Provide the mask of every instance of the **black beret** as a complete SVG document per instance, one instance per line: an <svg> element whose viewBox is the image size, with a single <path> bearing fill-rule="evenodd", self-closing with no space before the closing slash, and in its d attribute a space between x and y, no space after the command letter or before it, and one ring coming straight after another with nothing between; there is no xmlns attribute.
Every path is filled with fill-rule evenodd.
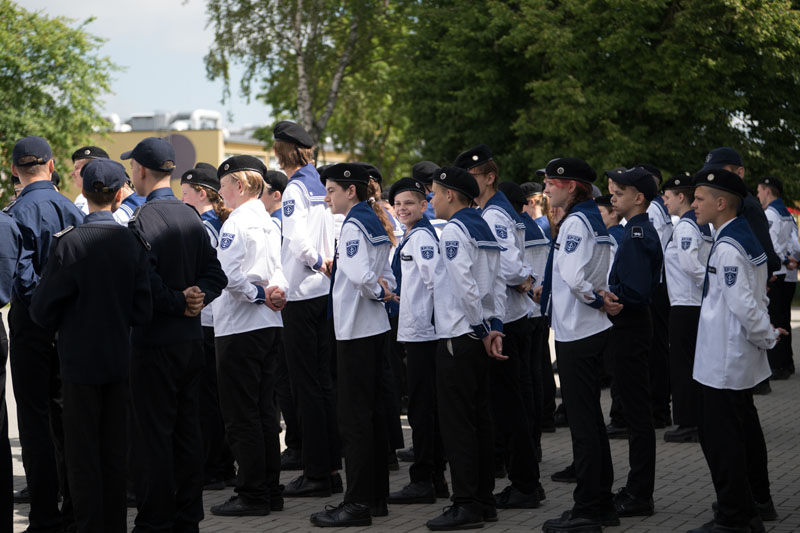
<svg viewBox="0 0 800 533"><path fill-rule="evenodd" d="M359 184L368 184L370 179L369 175L361 163L338 163L325 168L319 178L324 185L328 179L337 182L341 182Z"/></svg>
<svg viewBox="0 0 800 533"><path fill-rule="evenodd" d="M74 162L83 159L96 159L100 158L105 159L109 159L109 156L107 152L101 148L94 146L85 146L76 150L72 155L72 161Z"/></svg>
<svg viewBox="0 0 800 533"><path fill-rule="evenodd" d="M139 142L132 150L123 153L120 157L123 161L132 158L145 168L161 172L170 172L176 168L176 156L173 146L165 139L153 137L148 137Z"/></svg>
<svg viewBox="0 0 800 533"><path fill-rule="evenodd" d="M263 177L267 170L266 165L259 159L253 156L247 155L236 155L225 160L217 170L217 177L221 180L225 175L239 171L253 171L259 173Z"/></svg>
<svg viewBox="0 0 800 533"><path fill-rule="evenodd" d="M613 207L613 204L611 202L612 195L610 194L606 194L604 195L598 196L594 199L595 203L599 206Z"/></svg>
<svg viewBox="0 0 800 533"><path fill-rule="evenodd" d="M606 171L605 173L608 178L616 183L627 186L632 186L642 193L649 202L656 196L658 189L653 179L653 173L648 169L641 167L635 167L631 169L623 171Z"/></svg>
<svg viewBox="0 0 800 533"><path fill-rule="evenodd" d="M396 195L402 192L409 191L413 191L425 196L425 189L424 185L421 181L411 178L405 177L394 183L389 190L388 195L388 201L393 206Z"/></svg>
<svg viewBox="0 0 800 533"><path fill-rule="evenodd" d="M51 174L51 182L54 186L58 187L60 185L61 179L59 174L55 171L54 170Z"/></svg>
<svg viewBox="0 0 800 533"><path fill-rule="evenodd" d="M97 158L87 163L82 169L83 185L83 190L89 192L114 192L118 190L129 180L124 166L118 162L103 158Z"/></svg>
<svg viewBox="0 0 800 533"><path fill-rule="evenodd" d="M305 129L297 123L289 121L282 121L277 123L274 129L274 139L296 144L305 148L313 148L313 141L311 137Z"/></svg>
<svg viewBox="0 0 800 533"><path fill-rule="evenodd" d="M736 195L743 198L747 195L747 189L743 181L738 174L729 171L722 168L708 168L700 171L694 177L694 181L695 187L706 186L716 188Z"/></svg>
<svg viewBox="0 0 800 533"><path fill-rule="evenodd" d="M772 176L766 176L761 178L758 183L769 186L775 187L780 195L784 194L783 193L783 186L782 182L779 178Z"/></svg>
<svg viewBox="0 0 800 533"><path fill-rule="evenodd" d="M639 163L632 166L631 168L641 167L645 169L650 172L653 176L657 178L660 184L663 180L662 174L660 170L655 166L651 164L647 163Z"/></svg>
<svg viewBox="0 0 800 533"><path fill-rule="evenodd" d="M288 183L288 178L283 172L275 170L268 170L264 176L264 180L267 184L272 190L277 191L283 193Z"/></svg>
<svg viewBox="0 0 800 533"><path fill-rule="evenodd" d="M535 176L541 178L545 176L546 174L546 169L544 168L540 168L535 171Z"/></svg>
<svg viewBox="0 0 800 533"><path fill-rule="evenodd" d="M720 147L712 150L707 154L703 168L703 170L714 168L721 168L727 165L733 165L738 167L743 166L743 164L740 156L736 150L730 147Z"/></svg>
<svg viewBox="0 0 800 533"><path fill-rule="evenodd" d="M200 162L196 163L195 168L202 169L208 169L214 171L216 174L217 167L208 163L204 162Z"/></svg>
<svg viewBox="0 0 800 533"><path fill-rule="evenodd" d="M661 190L663 191L679 189L690 188L694 187L694 183L693 178L689 172L683 172L673 176L663 183Z"/></svg>
<svg viewBox="0 0 800 533"><path fill-rule="evenodd" d="M47 141L41 137L32 136L23 138L16 143L13 149L12 156L12 161L15 166L20 167L32 166L46 163L52 159L52 151Z"/></svg>
<svg viewBox="0 0 800 533"><path fill-rule="evenodd" d="M527 182L520 185L527 199L532 196L543 193L543 187L540 183L534 182Z"/></svg>
<svg viewBox="0 0 800 533"><path fill-rule="evenodd" d="M445 166L438 171L433 177L433 182L445 187L461 192L471 200L479 196L480 190L476 180L468 171L459 167L449 166Z"/></svg>
<svg viewBox="0 0 800 533"><path fill-rule="evenodd" d="M379 170L373 164L362 162L357 163L366 171L370 178L379 183L377 184L382 184L383 179L381 174Z"/></svg>
<svg viewBox="0 0 800 533"><path fill-rule="evenodd" d="M412 166L412 177L424 184L430 184L432 181L434 173L438 171L440 167L437 164L430 161L421 161Z"/></svg>
<svg viewBox="0 0 800 533"><path fill-rule="evenodd" d="M498 188L507 198L514 208L525 205L527 202L527 198L521 186L515 182L509 181L504 181L499 184Z"/></svg>
<svg viewBox="0 0 800 533"><path fill-rule="evenodd" d="M585 161L579 158L570 157L568 158L557 158L550 161L545 169L545 176L550 179L563 179L580 181L591 184L596 178L596 173Z"/></svg>
<svg viewBox="0 0 800 533"><path fill-rule="evenodd" d="M458 155L454 162L454 166L467 170L492 160L492 154L488 146L484 144L480 144Z"/></svg>
<svg viewBox="0 0 800 533"><path fill-rule="evenodd" d="M201 163L196 167L185 172L182 176L180 182L182 184L186 183L193 185L201 186L212 190L219 193L220 185L220 180L217 176L216 169L213 168L209 169L207 164ZM201 168L200 164L204 165Z"/></svg>

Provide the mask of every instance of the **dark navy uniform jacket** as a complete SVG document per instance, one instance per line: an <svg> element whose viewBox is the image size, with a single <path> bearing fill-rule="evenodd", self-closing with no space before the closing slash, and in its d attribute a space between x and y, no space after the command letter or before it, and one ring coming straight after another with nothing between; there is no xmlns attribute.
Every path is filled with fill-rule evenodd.
<svg viewBox="0 0 800 533"><path fill-rule="evenodd" d="M43 328L58 331L58 350L62 379L80 384L118 383L128 378L131 326L149 323L152 313L152 307L146 250L144 243L125 227L120 225L107 210L86 215L85 225L56 234L54 244L40 281L33 295L30 310L32 319Z"/></svg>
<svg viewBox="0 0 800 533"><path fill-rule="evenodd" d="M170 188L159 188L148 194L146 203L139 207L129 222L129 227L149 243L148 257L150 264L151 287L153 302L153 318L150 324L133 328L132 345L162 345L202 339L202 333L200 317L184 317L186 303L183 291L188 287L197 285L204 293L206 306L218 296L227 284L227 280L208 237L205 226L196 211L176 198Z"/></svg>
<svg viewBox="0 0 800 533"><path fill-rule="evenodd" d="M633 217L627 222L623 236L619 244L609 276L609 290L617 296L624 307L619 316L638 311L650 304L652 292L659 285L663 263L663 254L659 237L647 214L643 213Z"/></svg>
<svg viewBox="0 0 800 533"><path fill-rule="evenodd" d="M22 245L22 237L16 224L10 216L4 213L0 212L0 307L4 306L10 301L13 282Z"/></svg>
<svg viewBox="0 0 800 533"><path fill-rule="evenodd" d="M70 200L57 191L50 181L36 181L25 187L21 192L18 198L3 210L16 221L22 237L22 245L11 297L28 305L33 291L37 284L46 263L54 235L69 226L78 226L83 223L84 215Z"/></svg>

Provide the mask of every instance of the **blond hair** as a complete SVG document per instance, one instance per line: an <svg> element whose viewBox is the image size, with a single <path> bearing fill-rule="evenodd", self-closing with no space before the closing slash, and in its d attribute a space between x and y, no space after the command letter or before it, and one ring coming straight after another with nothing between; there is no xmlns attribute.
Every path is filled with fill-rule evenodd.
<svg viewBox="0 0 800 533"><path fill-rule="evenodd" d="M230 177L241 183L243 190L251 196L258 196L262 192L264 185L264 181L262 175L256 171L248 170L241 170L229 174Z"/></svg>

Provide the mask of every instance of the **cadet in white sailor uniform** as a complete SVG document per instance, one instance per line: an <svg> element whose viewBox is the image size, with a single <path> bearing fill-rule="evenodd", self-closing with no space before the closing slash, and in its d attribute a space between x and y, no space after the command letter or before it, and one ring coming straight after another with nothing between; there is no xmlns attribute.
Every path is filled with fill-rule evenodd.
<svg viewBox="0 0 800 533"><path fill-rule="evenodd" d="M737 211L747 191L739 175L720 168L709 168L695 175L695 200L693 206L699 224L712 223L716 231L715 242L710 253L698 330L693 376L701 387L700 441L712 476L718 503L714 521L690 532L732 532L763 531L762 519L778 519L770 495L766 447L757 411L753 401L753 387L768 377L770 373L766 352L785 331L774 328L770 323L767 311L766 281L768 276L765 252L743 216L737 216Z"/></svg>
<svg viewBox="0 0 800 533"><path fill-rule="evenodd" d="M282 327L280 309L285 305L288 283L282 271L280 256L280 233L268 218L265 208L258 198L263 188L263 178L266 168L260 160L251 156L242 155L229 158L219 167L220 193L232 212L221 228L218 257L228 279L227 286L213 306L220 406L226 429L226 437L238 465L235 493L227 502L211 507L211 514L226 516L262 516L284 508L279 488L280 460L279 429L274 408L274 377L280 345L279 331Z"/></svg>
<svg viewBox="0 0 800 533"><path fill-rule="evenodd" d="M383 406L384 396L382 376L386 333L390 328L383 302L393 298L394 278L389 265L390 239L378 217L367 202L369 176L359 164L341 163L325 169L321 177L326 189L326 200L334 213L345 214L332 272L331 291L333 316L337 347L337 409L346 467L347 487L342 505L311 515L312 524L324 527L358 526L371 525L372 516L385 516L389 484L386 460L387 437Z"/></svg>
<svg viewBox="0 0 800 533"><path fill-rule="evenodd" d="M665 182L663 186L663 198L671 216L680 217L665 251L664 258L668 292L670 299L670 357L669 362L673 412L673 421L677 428L666 431L663 438L668 442L697 442L698 386L692 379L692 372L706 264L713 241L710 228L707 224L697 225L695 214L691 207L694 198L693 177L683 174L678 174Z"/></svg>
<svg viewBox="0 0 800 533"><path fill-rule="evenodd" d="M772 323L777 327L783 328L790 333L786 336L780 338L776 346L767 352L772 372L771 380L787 379L794 371L794 367L791 340L791 303L794 296L797 279L797 261L793 257L799 246L797 235L797 226L794 218L788 210L782 198L783 186L779 178L769 176L761 179L758 185L758 198L765 213L769 227L769 233L775 252L782 261L781 268L771 274L776 278L768 283L769 304L768 309Z"/></svg>
<svg viewBox="0 0 800 533"><path fill-rule="evenodd" d="M601 531L602 525L618 525L619 521L612 500L613 470L608 439L600 403L600 380L602 373L602 358L611 324L603 308L603 295L608 288L607 276L611 241L595 202L591 198L591 185L596 177L594 170L583 160L576 158L561 158L550 161L546 168L545 189L552 206L565 209L566 214L557 230L558 237L548 260L548 269L552 269L540 294L542 309L549 312L555 336L561 388L571 432L577 485L573 495L575 500L574 507L558 518L546 521L543 526L544 532L575 531Z"/></svg>
<svg viewBox="0 0 800 533"><path fill-rule="evenodd" d="M443 514L427 522L427 527L432 530L450 530L480 527L484 521L497 521L497 515L493 493L494 486L493 435L489 389L489 357L506 360L502 353L502 319L505 315L504 299L496 297L504 293L505 285L501 277L496 275L500 268L500 246L486 223L470 205L480 192L475 178L462 168L446 166L433 179L433 202L436 216L449 221L442 230L439 247L445 269L434 279L434 310L436 329L440 338L436 356L438 410L445 453L450 463L453 505L445 509Z"/></svg>
<svg viewBox="0 0 800 533"><path fill-rule="evenodd" d="M408 417L412 430L414 462L409 469L410 483L401 490L389 495L389 504L434 503L437 497L448 497L447 485L444 479L445 462L436 407L436 348L438 339L433 320L433 301L434 277L445 268L440 261L438 237L425 213L427 207L424 184L412 178L403 178L393 184L389 192L389 199L400 222L408 229L395 250L392 262L392 270L398 286L395 292L400 297L397 333L397 341L405 344L408 393Z"/></svg>
<svg viewBox="0 0 800 533"><path fill-rule="evenodd" d="M299 124L283 120L274 127L274 148L280 167L290 178L282 197L282 265L289 284L288 303L282 312L284 323L283 337L288 369L301 418L303 441L302 454L303 474L286 485L283 496L326 496L342 490L340 474L330 474L341 468L341 457L331 373L328 316L329 271L334 251L334 220L325 202L325 191L313 162L313 139Z"/></svg>

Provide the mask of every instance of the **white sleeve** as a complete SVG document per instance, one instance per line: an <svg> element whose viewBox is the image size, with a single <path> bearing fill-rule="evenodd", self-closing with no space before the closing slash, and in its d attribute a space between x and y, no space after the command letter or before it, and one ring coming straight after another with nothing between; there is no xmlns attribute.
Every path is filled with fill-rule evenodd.
<svg viewBox="0 0 800 533"><path fill-rule="evenodd" d="M600 297L595 293L591 284L586 278L585 271L586 266L593 260L594 243L590 236L586 227L578 218L574 217L566 221L559 232L559 253L554 257L562 278L576 298L588 305L592 304L599 308L601 304L597 305Z"/></svg>
<svg viewBox="0 0 800 533"><path fill-rule="evenodd" d="M484 219L498 242L505 249L500 252L500 275L507 286L515 287L525 282L531 274L531 269L522 258L522 254L517 246L515 237L517 229L514 221L500 214L495 209L484 211Z"/></svg>
<svg viewBox="0 0 800 533"><path fill-rule="evenodd" d="M507 294L505 282L501 276L492 275L490 271L492 282L493 307L494 311L493 316L488 317L492 325L492 329L502 331L502 326L506 311ZM502 262L502 252L494 252L497 257L497 263L495 267L492 271L496 271Z"/></svg>
<svg viewBox="0 0 800 533"><path fill-rule="evenodd" d="M309 236L311 229L309 223L309 212L308 201L300 187L289 182L282 197L282 226L283 236L289 248L291 255L310 268L317 270L321 267L323 259L319 252L315 249Z"/></svg>
<svg viewBox="0 0 800 533"><path fill-rule="evenodd" d="M480 291L477 283L470 269L473 263L474 255L477 250L472 242L460 230L456 229L454 224L447 224L443 230L440 242L440 249L447 276L451 279L456 298L460 301L465 317L475 333L484 338L490 329L490 324L484 321ZM451 258L447 253L447 248L455 246L455 255Z"/></svg>
<svg viewBox="0 0 800 533"><path fill-rule="evenodd" d="M385 292L378 282L378 275L370 269L369 252L367 247L372 246L360 230L353 223L345 223L342 227L338 248L337 270L336 276L344 275L359 291L362 297L371 300L379 300L383 298Z"/></svg>
<svg viewBox="0 0 800 533"><path fill-rule="evenodd" d="M428 290L432 291L434 287L434 275L441 256L438 249L438 245L426 231L420 231L414 235L414 240L411 244L415 247L413 255L415 265L421 279Z"/></svg>
<svg viewBox="0 0 800 533"><path fill-rule="evenodd" d="M702 287L705 279L706 265L703 265L699 258L699 246L702 235L698 232L688 223L679 223L675 228L673 239L675 241L678 260L681 269L693 279L696 287ZM685 247L683 243L687 243Z"/></svg>
<svg viewBox="0 0 800 533"><path fill-rule="evenodd" d="M781 242L781 238L780 231L783 224L777 213L774 209L769 208L764 211L768 222L770 238L772 242L775 251L782 261L785 257L783 244Z"/></svg>
<svg viewBox="0 0 800 533"><path fill-rule="evenodd" d="M234 220L228 219L221 228L220 244L217 250L217 257L223 270L228 278L226 289L237 299L252 302L256 302L259 297L263 302L264 296L264 289L255 285L248 280L241 267L245 257L247 248L247 234L245 230L238 228Z"/></svg>
<svg viewBox="0 0 800 533"><path fill-rule="evenodd" d="M281 259L281 236L280 231L274 223L268 223L266 232L267 248L268 251L266 259L267 265L267 272L272 273L268 282L268 287L279 287L284 293L288 291L288 281L283 273Z"/></svg>

